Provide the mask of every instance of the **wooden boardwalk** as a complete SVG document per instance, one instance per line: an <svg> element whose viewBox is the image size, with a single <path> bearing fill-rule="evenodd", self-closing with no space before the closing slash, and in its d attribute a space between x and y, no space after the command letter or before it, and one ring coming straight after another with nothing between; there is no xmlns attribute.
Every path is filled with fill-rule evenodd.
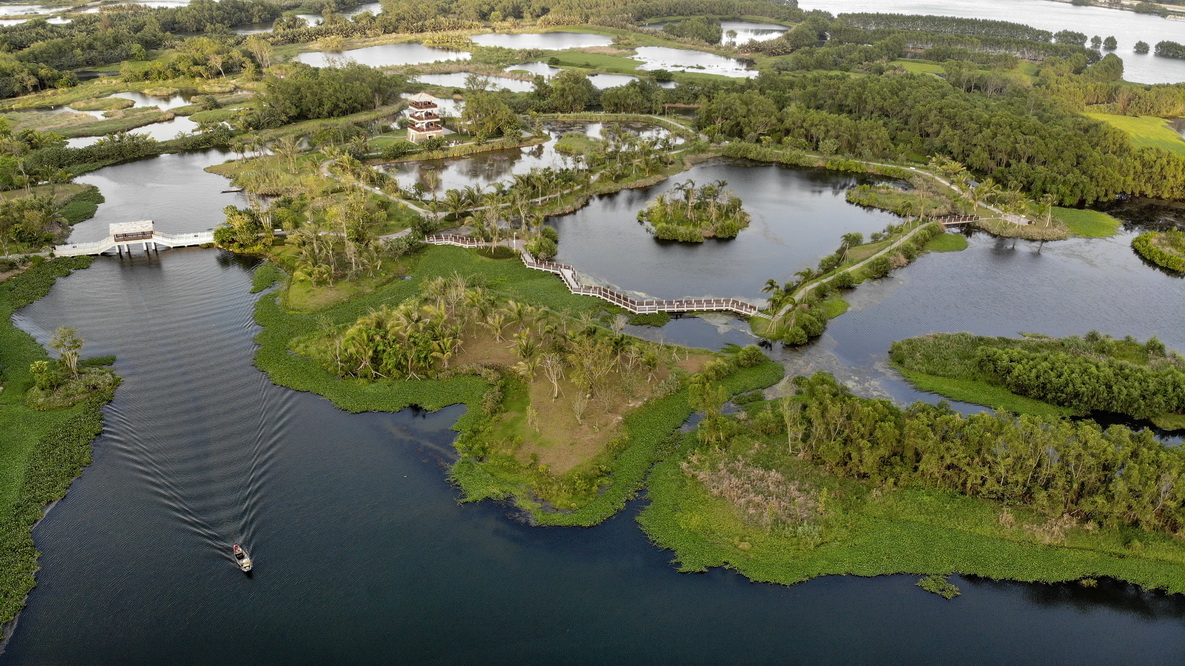
<svg viewBox="0 0 1185 666"><path fill-rule="evenodd" d="M939 223L945 227L951 227L967 225L978 221L980 217L973 215L948 215L933 218L933 221Z"/></svg>
<svg viewBox="0 0 1185 666"><path fill-rule="evenodd" d="M747 317L769 317L753 304L734 298L652 299L636 299L606 287L581 283L578 272L571 266L548 261L537 260L526 250L522 241L496 244L518 250L521 259L527 267L557 275L573 294L592 296L609 302L635 314L702 312L730 312ZM496 243L477 240L470 237L452 234L435 234L424 239L426 243L437 245L449 245L468 248L491 247Z"/></svg>

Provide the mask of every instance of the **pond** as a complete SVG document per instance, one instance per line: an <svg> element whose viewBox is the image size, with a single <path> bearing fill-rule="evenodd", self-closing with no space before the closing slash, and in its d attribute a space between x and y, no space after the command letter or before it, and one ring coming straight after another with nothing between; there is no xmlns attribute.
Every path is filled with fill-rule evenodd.
<svg viewBox="0 0 1185 666"><path fill-rule="evenodd" d="M509 72L520 71L529 73L533 75L541 75L547 78L551 78L563 71L562 69L551 66L543 62L531 62L508 66L503 70Z"/></svg>
<svg viewBox="0 0 1185 666"><path fill-rule="evenodd" d="M424 184L425 173L435 171L440 178L439 195L449 189L461 189L471 186L485 188L497 182L510 183L514 175L526 173L535 168L572 166L567 157L554 150L555 143L565 133L579 131L595 138L602 138L607 124L599 123L548 122L543 127L551 136L545 143L516 149L483 152L462 158L441 160L423 160L391 164L383 168L404 188L412 188L417 182ZM648 138L659 138L671 136L667 130L653 125L634 123L613 123L615 129ZM683 142L677 137L673 137L674 145Z"/></svg>
<svg viewBox="0 0 1185 666"><path fill-rule="evenodd" d="M454 72L456 73L432 74L422 74L415 77L416 81L426 84L464 90L467 84L467 78L473 74L465 72ZM510 78L478 75L486 84L488 89L493 90L507 89L513 92L528 92L534 89L533 82Z"/></svg>
<svg viewBox="0 0 1185 666"><path fill-rule="evenodd" d="M647 70L663 69L672 71L695 72L720 75L737 78L754 78L758 73L736 59L705 52L664 47L638 47L635 58L643 63L638 69Z"/></svg>
<svg viewBox="0 0 1185 666"><path fill-rule="evenodd" d="M560 232L558 260L599 281L659 298L704 297L735 297L763 300L760 289L769 277L784 282L792 279L795 272L816 265L820 258L836 250L844 233L861 232L865 237L901 220L892 214L857 207L845 201L846 190L868 179L830 171L755 164L747 161L722 159L704 163L655 186L597 197L576 213L547 220ZM637 219L637 213L659 194L671 194L675 185L689 179L700 185L722 180L740 197L752 221L734 240L690 244L656 240Z"/></svg>
<svg viewBox="0 0 1185 666"><path fill-rule="evenodd" d="M186 116L177 116L170 120L148 124L130 130L126 133L144 135L159 141L175 139L179 133L193 133L199 129L199 125ZM95 143L103 137L99 136L79 137L67 139L66 143L67 147L76 148L86 147Z"/></svg>
<svg viewBox="0 0 1185 666"><path fill-rule="evenodd" d="M139 92L121 92L110 95L109 97L127 99L134 102L133 108L150 107L157 107L163 110L169 110L180 107L189 105L191 102L187 97L180 94L176 94L168 96L157 96L149 95Z"/></svg>
<svg viewBox="0 0 1185 666"><path fill-rule="evenodd" d="M501 47L515 49L559 50L608 46L613 42L610 36L588 33L554 32L545 33L485 33L471 36L471 41L481 46Z"/></svg>
<svg viewBox="0 0 1185 666"><path fill-rule="evenodd" d="M339 52L325 52L321 51L301 53L294 57L295 61L322 68L334 62L355 62L374 67L397 65L411 65L442 61L468 60L471 55L467 52L442 49L411 42L373 46Z"/></svg>
<svg viewBox="0 0 1185 666"><path fill-rule="evenodd" d="M74 226L70 241L75 243L98 240L107 236L109 223L151 219L155 221L157 230L167 234L207 231L224 221L223 208L228 205L245 206L247 201L241 193L220 193L229 187L227 179L204 171L205 167L236 158L233 154L216 150L163 155L156 158L107 167L76 178L75 182L97 186L106 198L94 217Z"/></svg>
<svg viewBox="0 0 1185 666"><path fill-rule="evenodd" d="M1116 54L1124 60L1126 80L1144 83L1169 83L1185 81L1185 61L1157 57L1151 54L1136 54L1133 49L1136 42L1142 40L1153 46L1161 40L1182 41L1185 36L1185 25L1181 21L1094 6L1081 6L1047 0L997 0L990 2L975 0L804 0L800 5L803 10L823 10L833 14L848 12L871 12L940 15L1017 22L1053 32L1067 29L1102 37L1115 36L1119 42Z"/></svg>
<svg viewBox="0 0 1185 666"><path fill-rule="evenodd" d="M786 26L778 24L736 20L721 20L722 33L721 44L726 45L744 45L751 41L765 41L776 38L790 29ZM644 27L660 30L664 28L667 22L657 22L648 24ZM728 34L734 32L735 36Z"/></svg>
<svg viewBox="0 0 1185 666"><path fill-rule="evenodd" d="M590 82L599 90L626 85L632 81L638 80L638 77L628 75L599 73L588 75ZM534 62L514 65L508 67L503 71L510 72L516 71L527 72L534 75L541 75L548 79L552 78L564 70L560 68L553 67L543 62ZM678 84L673 81L659 82L660 87L667 88L674 88ZM533 85L528 89L533 89Z"/></svg>

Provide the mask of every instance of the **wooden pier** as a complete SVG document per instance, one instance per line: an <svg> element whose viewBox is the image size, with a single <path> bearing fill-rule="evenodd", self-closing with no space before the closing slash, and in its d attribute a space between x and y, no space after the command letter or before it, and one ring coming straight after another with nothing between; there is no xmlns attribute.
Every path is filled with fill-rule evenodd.
<svg viewBox="0 0 1185 666"><path fill-rule="evenodd" d="M618 306L635 314L702 312L729 312L747 317L770 317L755 305L736 298L650 299L636 299L603 286L582 284L576 270L570 266L553 262L536 260L523 246L522 240L513 244L525 266L530 268L554 274L560 277L571 293L596 297ZM426 243L437 245L450 245L469 248L494 247L495 243L477 240L467 236L448 234L435 234L424 239Z"/></svg>
<svg viewBox="0 0 1185 666"><path fill-rule="evenodd" d="M98 255L114 250L121 255L126 251L130 255L133 249L139 246L146 252L157 250L161 247L172 248L196 246L214 243L213 231L179 234L164 234L154 230L154 223L150 220L133 222L119 223L109 225L109 236L98 241L54 246L53 254L59 257L93 255Z"/></svg>

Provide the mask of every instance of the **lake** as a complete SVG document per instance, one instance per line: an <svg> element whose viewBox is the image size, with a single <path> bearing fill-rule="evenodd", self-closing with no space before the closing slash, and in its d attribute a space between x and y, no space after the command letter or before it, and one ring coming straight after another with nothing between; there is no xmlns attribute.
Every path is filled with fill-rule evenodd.
<svg viewBox="0 0 1185 666"><path fill-rule="evenodd" d="M197 123L186 116L177 116L170 120L144 125L130 130L126 133L144 135L159 141L164 141L176 138L179 133L191 133L197 131L199 127ZM78 148L92 145L104 137L98 136L90 137L76 137L65 140L67 147Z"/></svg>
<svg viewBox="0 0 1185 666"><path fill-rule="evenodd" d="M547 220L560 232L558 262L569 264L598 281L658 298L715 297L765 298L760 289L769 277L785 283L804 267L814 267L820 258L835 251L843 233L860 232L866 237L901 219L888 213L856 207L845 200L846 190L870 179L822 170L802 169L722 159L702 164L650 188L623 191L593 199L589 205L572 214ZM660 194L670 195L675 185L689 179L700 185L722 180L740 197L752 220L733 240L680 243L657 240L637 219L637 214Z"/></svg>
<svg viewBox="0 0 1185 666"><path fill-rule="evenodd" d="M416 81L426 84L465 90L468 77L473 75L464 71L455 73L433 74L422 74L415 77ZM478 75L487 84L487 89L494 90L508 89L513 92L528 92L534 89L533 82L510 78Z"/></svg>
<svg viewBox="0 0 1185 666"><path fill-rule="evenodd" d="M942 15L1016 22L1053 32L1067 29L1101 37L1115 36L1120 44L1116 54L1125 62L1125 79L1142 83L1169 83L1185 81L1185 61L1137 54L1133 50L1135 43L1142 40L1153 46L1161 40L1185 41L1185 23L1160 17L1098 7L1079 6L1047 0L995 0L988 2L973 0L803 0L799 5L805 10L823 10L834 14L848 12L869 12Z"/></svg>
<svg viewBox="0 0 1185 666"><path fill-rule="evenodd" d="M737 78L751 78L756 76L758 72L748 68L738 60L705 52L664 47L638 47L634 58L642 62L638 69L647 70L663 69L671 71L696 72L720 75Z"/></svg>
<svg viewBox="0 0 1185 666"><path fill-rule="evenodd" d="M425 46L421 44L411 42L373 46L339 52L307 52L296 55L292 60L318 67L323 67L335 62L355 62L374 67L394 65L404 65L423 64L440 61L468 60L471 55L467 52L449 50Z"/></svg>
<svg viewBox="0 0 1185 666"><path fill-rule="evenodd" d="M744 45L752 41L765 41L776 38L788 30L788 26L770 23L734 20L720 20L722 32L721 45ZM645 25L644 27L662 30L667 22L658 22ZM729 32L734 32L736 36L730 36Z"/></svg>
<svg viewBox="0 0 1185 666"><path fill-rule="evenodd" d="M790 587L756 584L727 571L680 575L669 563L671 554L652 547L632 519L644 498L601 526L584 530L526 526L503 504L459 505L443 469L453 457L451 426L461 411L347 414L314 395L277 387L252 366L255 296L248 293L253 262L214 250L191 249L97 260L91 268L59 281L47 297L17 313L16 323L44 343L57 325L75 326L87 342L84 355L115 354L123 382L109 407L93 463L33 532L42 569L2 659L6 663L405 663L644 662L677 663L1176 663L1185 652L1185 601L1105 580L1096 588L999 582L955 576L964 596L950 602L915 588L915 576L829 577ZM850 294L853 311L835 320L819 343L801 352L778 352L786 364L834 368L858 379L879 368L889 340L934 330L1009 335L1022 331L1159 335L1168 345L1185 350L1180 314L1185 282L1144 265L1127 246L1134 228L1115 238L1038 244L976 235L965 252L932 255ZM741 231L780 249L783 261L714 258L706 250L728 250L726 243L696 246L695 271L680 267L685 289L666 280L663 247L650 238L620 238L634 231L633 211L658 189L603 197L579 214L550 221L561 231L560 251L589 267L597 247L623 259L604 269L651 293L760 288L774 262L786 275L813 260L811 247L832 249L843 230L861 226L844 211L874 216L842 201L849 175L723 161L704 164L675 179L727 177L753 211L780 200L774 219ZM241 194L218 194L228 182L201 169L232 156L210 150L108 167L78 179L98 186L106 197L95 219L77 226L72 241L105 236L107 222L152 218L165 233L203 230L220 223L222 206L243 203ZM670 323L668 339L697 338L711 344L712 322L689 318ZM251 579L234 569L228 546L241 540L258 564ZM1181 224L1173 211L1146 212L1139 216ZM893 394L889 372L868 387ZM731 271L714 279L696 274L725 266ZM745 340L736 330L719 339Z"/></svg>
<svg viewBox="0 0 1185 666"><path fill-rule="evenodd" d="M440 177L439 195L449 189L460 189L470 186L487 187L496 182L509 183L515 174L527 173L534 168L563 168L571 165L564 155L554 150L555 143L564 133L580 131L594 138L602 138L605 124L599 123L553 122L545 123L544 130L551 136L545 143L520 148L479 153L464 158L400 162L385 166L385 170L404 188L411 188L418 182L424 185L424 174L434 170ZM667 130L653 125L634 123L613 123L618 129L647 138L661 138L671 135ZM682 143L681 139L674 137L674 144Z"/></svg>

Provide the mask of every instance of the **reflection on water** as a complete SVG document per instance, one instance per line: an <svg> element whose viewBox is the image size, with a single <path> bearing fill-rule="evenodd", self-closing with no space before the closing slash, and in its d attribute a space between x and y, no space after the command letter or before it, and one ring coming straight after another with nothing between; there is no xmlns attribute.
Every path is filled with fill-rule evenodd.
<svg viewBox="0 0 1185 666"><path fill-rule="evenodd" d="M662 47L638 47L636 58L642 62L638 69L647 70L663 69L673 71L696 72L743 78L751 78L756 76L758 72L749 68L738 60L700 51Z"/></svg>
<svg viewBox="0 0 1185 666"><path fill-rule="evenodd" d="M483 46L501 47L516 49L561 50L568 49L609 46L612 42L612 37L589 33L549 32L547 33L490 33L473 35L470 39L476 44Z"/></svg>
<svg viewBox="0 0 1185 666"><path fill-rule="evenodd" d="M75 182L97 186L106 199L94 217L74 226L69 241L74 243L98 240L107 236L109 223L151 219L155 221L157 230L169 234L204 231L213 228L225 219L221 209L228 205L245 206L246 202L242 194L218 194L229 185L228 179L204 171L204 167L233 159L235 155L215 150L165 155L149 160L143 160L104 168L77 178Z"/></svg>
<svg viewBox="0 0 1185 666"><path fill-rule="evenodd" d="M1113 52L1124 60L1126 80L1144 83L1169 83L1185 81L1185 60L1156 57L1151 54L1136 54L1133 49L1138 40L1153 45L1162 40L1181 41L1185 31L1182 22L1134 12L1042 0L996 0L988 3L978 0L804 0L800 5L803 10L823 10L833 14L863 12L940 15L1017 22L1048 31L1072 30L1091 36L1116 36L1119 50Z"/></svg>
<svg viewBox="0 0 1185 666"><path fill-rule="evenodd" d="M110 407L93 463L34 532L42 569L4 657L7 663L464 662L508 663L570 661L573 653L590 662L826 663L1175 663L1185 651L1185 601L1102 581L1096 589L955 579L965 594L952 603L916 589L914 576L824 578L792 587L754 584L728 571L681 575L670 564L671 553L653 548L632 520L641 502L595 529L538 529L510 519L500 504L460 505L444 474L459 411L347 414L317 396L276 387L251 365L255 336L248 260L195 248L123 259L100 257L91 268L60 280L47 297L18 313L17 323L44 342L59 324L78 328L90 354L115 354L123 383ZM1090 328L1142 337L1157 331L1169 346L1184 348L1179 318L1182 283L1134 262L1125 236L1038 245L975 236L966 252L933 255L853 293L853 313L834 321L827 335L834 354L861 365L896 337L952 328L1001 335L1023 327L1059 334ZM209 151L111 167L89 175L108 198L98 211L102 221L154 217L174 231L206 228L231 198L215 194L226 181L200 170L226 156ZM732 185L782 193L782 215L805 215L835 242L847 226L838 214L849 176L747 166ZM723 319L672 321L667 339L692 343L718 335L743 342L740 327ZM229 544L242 538L258 563L252 579L239 574L228 559ZM743 257L728 267L737 281L758 286L767 275L763 265ZM613 255L631 250L610 219L592 218ZM578 243L562 220L560 250ZM789 240L810 244L811 229L795 228ZM635 260L637 277L647 277L645 265ZM743 168L737 162L701 166Z"/></svg>
<svg viewBox="0 0 1185 666"><path fill-rule="evenodd" d="M885 212L868 210L846 203L845 191L864 180L858 177L821 170L798 169L733 160L719 160L701 164L658 185L599 197L577 212L547 221L561 233L557 260L624 289L662 298L713 296L763 299L760 289L769 277L782 283L836 249L844 232L860 232L867 236L900 219ZM637 219L637 213L659 194L671 194L675 185L689 179L700 185L723 179L740 198L753 220L734 240L690 244L657 241Z"/></svg>
<svg viewBox="0 0 1185 666"><path fill-rule="evenodd" d="M981 232L971 236L967 251L929 254L886 278L865 283L847 295L852 310L830 323L820 342L804 348L781 350L780 357L792 375L824 370L832 372L863 395L892 398L907 403L919 399L937 403L940 397L915 390L889 365L888 350L893 341L934 332L966 332L992 336L1016 336L1027 331L1055 336L1082 335L1093 329L1117 337L1130 335L1143 340L1155 335L1172 349L1185 350L1185 327L1181 326L1185 296L1185 281L1146 266L1129 246L1135 230L1105 239L1075 239L1044 244L991 237ZM983 407L955 404L963 412L980 411ZM1164 441L1180 441L1175 435Z"/></svg>
<svg viewBox="0 0 1185 666"><path fill-rule="evenodd" d="M149 95L139 92L122 92L109 95L113 98L131 99L134 103L133 108L150 107L157 107L163 110L169 110L191 104L190 100L185 96L179 94L175 94L170 96L155 96Z"/></svg>
<svg viewBox="0 0 1185 666"><path fill-rule="evenodd" d="M527 72L533 75L541 75L547 78L551 78L563 71L562 69L551 66L543 62L530 62L513 65L506 67L504 71L510 72L513 71L522 71Z"/></svg>
<svg viewBox="0 0 1185 666"><path fill-rule="evenodd" d="M197 132L199 125L186 116L177 116L170 120L144 125L127 131L128 134L140 134L154 139L158 141L164 141L176 138L178 134ZM86 147L95 143L104 137L77 137L66 140L67 147L76 148Z"/></svg>
<svg viewBox="0 0 1185 666"><path fill-rule="evenodd" d="M460 189L471 186L484 188L496 183L511 183L514 175L527 173L534 168L571 168L575 163L572 159L554 149L556 141L566 133L580 131L594 138L602 138L606 128L605 123L573 123L549 122L543 127L552 138L542 144L500 151L489 151L458 159L426 160L396 163L384 168L404 188L412 188L417 183L426 186L425 172L435 171L440 179L438 194L450 189ZM672 136L667 130L651 125L631 123L611 123L612 131L621 131L647 138L660 138ZM674 145L683 142L678 137L671 137Z"/></svg>
<svg viewBox="0 0 1185 666"><path fill-rule="evenodd" d="M336 62L354 62L374 67L394 65L410 65L444 61L468 60L471 55L467 52L428 47L418 43L401 43L374 46L338 52L309 52L301 53L294 57L295 61L318 67L328 66Z"/></svg>
<svg viewBox="0 0 1185 666"><path fill-rule="evenodd" d="M724 20L720 21L722 33L721 45L744 45L752 41L765 41L776 38L788 30L787 26L777 24L734 20ZM645 25L648 28L662 30L668 22L658 22Z"/></svg>
<svg viewBox="0 0 1185 666"><path fill-rule="evenodd" d="M498 90L505 89L515 92L528 92L534 89L533 82L501 77L475 75L467 72L457 72L455 73L433 74L423 74L416 76L415 80L425 84L447 87L464 90L467 85L467 81L470 76L477 76L489 90Z"/></svg>

